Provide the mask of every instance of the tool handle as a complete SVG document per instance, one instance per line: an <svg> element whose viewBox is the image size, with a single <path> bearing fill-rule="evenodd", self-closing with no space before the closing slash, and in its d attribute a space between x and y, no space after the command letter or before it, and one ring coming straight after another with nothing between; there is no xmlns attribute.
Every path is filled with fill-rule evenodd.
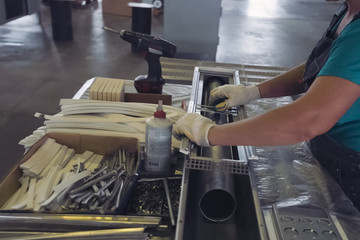
<svg viewBox="0 0 360 240"><path fill-rule="evenodd" d="M164 84L164 81L162 77L162 72L160 60L160 55L158 55L148 52L144 52L144 57L148 64L148 77L147 75L148 80L152 82L156 82L160 84Z"/></svg>

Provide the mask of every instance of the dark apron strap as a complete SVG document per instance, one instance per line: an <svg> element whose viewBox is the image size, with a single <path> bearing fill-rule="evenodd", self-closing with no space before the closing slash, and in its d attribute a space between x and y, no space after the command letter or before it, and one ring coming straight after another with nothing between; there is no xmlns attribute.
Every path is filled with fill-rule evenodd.
<svg viewBox="0 0 360 240"><path fill-rule="evenodd" d="M338 22L346 12L348 7L345 1L338 9L334 15L326 31L316 45L307 59L305 71L302 78L300 82L304 84L305 91L308 90L322 68L325 64L329 56L332 44L334 40L333 37L333 30Z"/></svg>
<svg viewBox="0 0 360 240"><path fill-rule="evenodd" d="M330 137L326 134L325 134L314 138L315 139L310 140L310 148L315 157L323 166L336 180L340 184L343 189L345 193L353 203L356 208L360 211L360 153L354 151L345 147Z"/></svg>
<svg viewBox="0 0 360 240"><path fill-rule="evenodd" d="M360 212L360 153L345 147L326 134L313 138L310 142L310 148L316 158L338 182L341 186L346 194L354 204L354 205ZM344 2L335 14L327 30L314 48L307 61L304 75L302 80L306 91L309 88L328 59L331 47L334 40L332 35L335 26L342 17L347 12L347 4ZM352 21L354 21L360 18L360 13L358 13Z"/></svg>

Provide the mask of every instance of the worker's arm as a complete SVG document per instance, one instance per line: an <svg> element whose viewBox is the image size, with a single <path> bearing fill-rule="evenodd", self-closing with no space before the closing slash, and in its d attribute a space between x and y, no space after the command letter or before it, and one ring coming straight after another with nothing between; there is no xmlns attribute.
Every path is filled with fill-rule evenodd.
<svg viewBox="0 0 360 240"><path fill-rule="evenodd" d="M316 136L327 132L343 115L360 96L360 86L350 81L336 77L321 76L316 79L306 94L294 102L281 108L275 109L261 115L237 122L221 125L217 125L211 128L208 132L208 140L211 145L251 145L255 146L274 145L283 145L292 144L310 139Z"/></svg>
<svg viewBox="0 0 360 240"><path fill-rule="evenodd" d="M306 62L305 62L291 69L286 72L271 79L263 82L257 85L259 88L261 98L268 98L286 96L290 96L299 94L304 92L304 87L299 81L302 77L304 73Z"/></svg>
<svg viewBox="0 0 360 240"><path fill-rule="evenodd" d="M245 86L241 84L237 85L231 85L227 84L219 87L212 90L209 101L211 105L215 105L215 109L218 111L223 111L232 107L246 104L251 101L261 98L265 98L296 95L304 92L304 87L299 82L303 75L305 67L305 63L304 63L282 74L264 82L256 86L256 85Z"/></svg>

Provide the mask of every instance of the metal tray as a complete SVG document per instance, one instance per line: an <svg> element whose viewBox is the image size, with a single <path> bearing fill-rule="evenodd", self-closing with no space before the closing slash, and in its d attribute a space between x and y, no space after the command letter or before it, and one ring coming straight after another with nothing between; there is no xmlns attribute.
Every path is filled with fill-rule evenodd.
<svg viewBox="0 0 360 240"><path fill-rule="evenodd" d="M180 150L182 153L186 154L183 175L179 214L177 221L176 239L210 239L266 239L266 232L255 187L252 169L250 160L256 157L253 148L245 146L221 147L198 147L185 140L182 143ZM188 112L195 112L207 116L207 113L204 113L197 107L201 105L208 105L206 100L209 95L209 85L211 84L210 88L220 83L225 84L239 84L239 74L236 70L228 69L196 67L194 73L191 98L189 104ZM204 212L200 202L202 200L204 188L210 181L215 185L221 185L226 188L228 186L228 182L232 185L230 194L237 204L233 205L230 202L226 203L221 200L215 200L210 203L214 209L219 208L218 212L227 211L227 204L230 204L234 209L233 213L223 219L209 218ZM221 117L222 124L225 119L230 122L246 118L246 113L243 107L238 108L230 111L226 117ZM219 174L224 182L219 184ZM202 177L205 173L206 178Z"/></svg>

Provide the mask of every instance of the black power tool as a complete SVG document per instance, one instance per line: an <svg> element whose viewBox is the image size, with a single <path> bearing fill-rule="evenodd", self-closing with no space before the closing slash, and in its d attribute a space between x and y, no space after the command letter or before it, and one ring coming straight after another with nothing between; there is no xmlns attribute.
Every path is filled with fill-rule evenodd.
<svg viewBox="0 0 360 240"><path fill-rule="evenodd" d="M141 75L135 78L134 86L139 93L152 93L161 94L163 85L165 82L162 77L162 73L160 61L160 57L174 57L177 49L175 45L165 40L151 35L140 33L123 30L120 33L120 37L124 40L132 44L138 48L143 54L144 58L148 64L148 75Z"/></svg>

